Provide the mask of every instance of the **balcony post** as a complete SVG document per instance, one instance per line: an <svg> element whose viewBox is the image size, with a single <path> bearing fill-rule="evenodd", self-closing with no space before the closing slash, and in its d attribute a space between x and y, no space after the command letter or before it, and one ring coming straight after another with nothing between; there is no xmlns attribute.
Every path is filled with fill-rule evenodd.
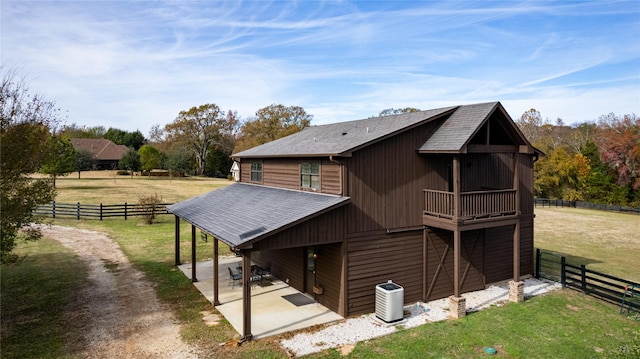
<svg viewBox="0 0 640 359"><path fill-rule="evenodd" d="M454 155L453 158L453 191L454 211L453 215L454 221L459 219L461 215L460 208L460 202L461 200L460 195L461 191L460 182L460 163L458 155Z"/></svg>

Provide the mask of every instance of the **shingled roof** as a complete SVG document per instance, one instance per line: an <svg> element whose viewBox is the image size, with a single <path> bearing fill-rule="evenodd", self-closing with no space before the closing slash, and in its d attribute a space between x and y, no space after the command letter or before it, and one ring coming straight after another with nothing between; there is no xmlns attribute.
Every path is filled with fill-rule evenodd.
<svg viewBox="0 0 640 359"><path fill-rule="evenodd" d="M189 199L167 207L168 211L183 219L227 244L233 248L242 248L291 226L315 217L328 211L349 203L349 197L345 197L302 191L285 189L241 183L235 183L226 187L209 192L200 196Z"/></svg>
<svg viewBox="0 0 640 359"><path fill-rule="evenodd" d="M128 150L128 147L123 145L118 145L107 139L76 138L72 138L71 141L75 150L86 150L93 154L94 157L98 160L102 160L119 161Z"/></svg>
<svg viewBox="0 0 640 359"><path fill-rule="evenodd" d="M432 134L419 150L421 151L440 152L457 152L461 150L484 123L498 106L500 102L485 103L461 106Z"/></svg>
<svg viewBox="0 0 640 359"><path fill-rule="evenodd" d="M232 155L235 158L250 157L254 158L267 157L286 157L325 156L333 155L340 156L348 156L355 150L393 135L399 132L405 131L424 123L441 117L454 111L458 107L448 107L438 109L387 116L309 127L297 133Z"/></svg>

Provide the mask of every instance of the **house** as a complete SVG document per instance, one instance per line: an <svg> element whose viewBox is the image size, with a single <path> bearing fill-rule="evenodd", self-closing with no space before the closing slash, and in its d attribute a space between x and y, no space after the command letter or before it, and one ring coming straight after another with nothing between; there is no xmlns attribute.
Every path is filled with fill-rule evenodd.
<svg viewBox="0 0 640 359"><path fill-rule="evenodd" d="M405 303L450 297L452 317L464 316L466 308L462 293L484 288L489 284L510 279L511 298L515 301L523 300L521 277L533 274L533 163L540 154L528 141L499 102L459 106L311 127L290 136L232 155L240 168L240 182L171 206L167 209L176 216L176 264L179 260L179 218L192 224L192 242L196 227L214 236L216 248L219 240L241 256L245 274L252 263L270 267L272 274L299 290L310 294L320 303L345 317L375 311L375 285L391 280L403 287ZM251 339L251 302L249 276L243 278L244 338ZM214 305L218 301L214 284Z"/></svg>
<svg viewBox="0 0 640 359"><path fill-rule="evenodd" d="M238 182L239 180L240 182L240 167L237 161L234 161L233 163L230 171L232 175L234 181Z"/></svg>
<svg viewBox="0 0 640 359"><path fill-rule="evenodd" d="M89 151L93 155L96 160L96 165L97 169L106 170L117 169L118 163L124 154L128 151L128 147L123 145L117 145L107 139L77 138L72 138L71 143L76 151L83 150Z"/></svg>

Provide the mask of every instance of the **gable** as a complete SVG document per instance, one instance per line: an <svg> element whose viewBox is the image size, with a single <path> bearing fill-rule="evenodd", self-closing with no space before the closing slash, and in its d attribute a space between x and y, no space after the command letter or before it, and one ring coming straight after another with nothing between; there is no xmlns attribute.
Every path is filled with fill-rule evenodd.
<svg viewBox="0 0 640 359"><path fill-rule="evenodd" d="M418 151L422 153L445 153L490 152L521 152L521 145L526 153L533 153L534 149L518 128L499 102L492 102L480 104L462 106L443 122L433 135L428 138Z"/></svg>

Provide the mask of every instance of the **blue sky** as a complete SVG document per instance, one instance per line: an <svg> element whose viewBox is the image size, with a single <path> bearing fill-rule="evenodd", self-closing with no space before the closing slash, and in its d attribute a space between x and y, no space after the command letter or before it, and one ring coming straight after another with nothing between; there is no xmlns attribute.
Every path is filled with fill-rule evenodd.
<svg viewBox="0 0 640 359"><path fill-rule="evenodd" d="M244 120L254 115L256 110L271 104L298 105L314 116L313 125L371 117L386 108L413 107L423 109L500 100L514 120L533 107L552 122L561 117L567 124L594 120L607 113L640 114L640 1L224 1L1 1L1 21L1 64L17 69L26 76L31 92L43 94L67 112L67 123L141 131L146 137L152 125L172 123L180 111L206 103L215 103L224 110L235 110Z"/></svg>

